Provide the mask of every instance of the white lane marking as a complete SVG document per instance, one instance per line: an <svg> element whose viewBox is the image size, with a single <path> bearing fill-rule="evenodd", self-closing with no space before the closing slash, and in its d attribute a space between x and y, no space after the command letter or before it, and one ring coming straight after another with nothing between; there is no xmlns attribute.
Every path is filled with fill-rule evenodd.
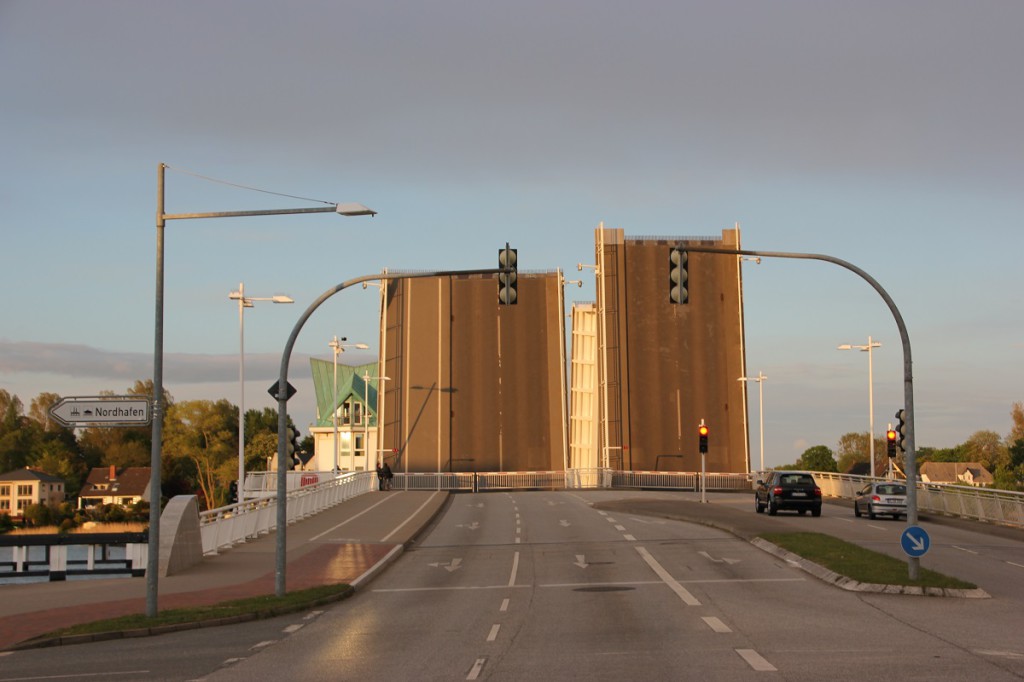
<svg viewBox="0 0 1024 682"><path fill-rule="evenodd" d="M598 514L603 515L601 516L606 516L609 514L605 511L602 511L598 510Z"/></svg>
<svg viewBox="0 0 1024 682"><path fill-rule="evenodd" d="M615 527L615 529L621 532L623 532L626 530L625 527L620 524L617 524L613 527Z"/></svg>
<svg viewBox="0 0 1024 682"><path fill-rule="evenodd" d="M584 554L575 555L576 560L573 564L581 568L587 568L589 564L586 562Z"/></svg>
<svg viewBox="0 0 1024 682"><path fill-rule="evenodd" d="M403 551L403 545L400 544L395 546L371 568L350 583L353 588L360 588L363 582L370 576L376 574L377 569L391 560L394 556Z"/></svg>
<svg viewBox="0 0 1024 682"><path fill-rule="evenodd" d="M657 560L642 546L637 546L635 549L661 580L672 589L683 602L691 606L701 606L700 602L665 570Z"/></svg>
<svg viewBox="0 0 1024 682"><path fill-rule="evenodd" d="M517 550L514 554L512 569L510 578L508 584L509 587L514 587L517 575L518 568L520 556L520 554Z"/></svg>
<svg viewBox="0 0 1024 682"><path fill-rule="evenodd" d="M509 598L505 598L503 601L499 610L501 612L507 612L509 606L510 600Z"/></svg>
<svg viewBox="0 0 1024 682"><path fill-rule="evenodd" d="M626 534L623 536L625 540L633 542L634 541L636 541L636 539L633 535L629 534Z"/></svg>
<svg viewBox="0 0 1024 682"><path fill-rule="evenodd" d="M975 555L978 555L978 552L962 547L954 545L952 547L959 550Z"/></svg>
<svg viewBox="0 0 1024 682"><path fill-rule="evenodd" d="M425 501L411 514L401 523L397 526L387 535L382 538L380 542L385 542L398 532L401 528L411 521L419 512L429 504L436 496L441 494L441 490L434 493ZM443 492L447 495L447 491Z"/></svg>
<svg viewBox="0 0 1024 682"><path fill-rule="evenodd" d="M1006 561L1006 563L1020 568L1024 568L1024 565L1010 561Z"/></svg>
<svg viewBox="0 0 1024 682"><path fill-rule="evenodd" d="M510 587L514 589L553 588L577 588L617 586L633 586L664 585L663 581L657 580L647 581L615 582L545 583L535 585L529 584L518 584ZM442 591L506 590L511 588L505 583L501 585L469 586L449 586L406 588L382 588L372 589L376 593L404 593ZM806 578L768 578L766 579L732 579L688 580L685 584L717 584L805 582Z"/></svg>
<svg viewBox="0 0 1024 682"><path fill-rule="evenodd" d="M697 553L698 554L715 563L726 563L730 565L740 562L740 560L729 558L723 557L719 559L713 558L708 552L702 551Z"/></svg>
<svg viewBox="0 0 1024 682"><path fill-rule="evenodd" d="M304 620L310 620L319 616L325 612L321 610L315 610L304 616Z"/></svg>
<svg viewBox="0 0 1024 682"><path fill-rule="evenodd" d="M398 499L393 496L387 496L361 512L358 513L329 529L317 535L310 538L309 542L314 542L322 537L347 524L372 510L376 507L392 499Z"/></svg>
<svg viewBox="0 0 1024 682"><path fill-rule="evenodd" d="M887 528L871 524L867 524L867 527L872 528L878 530L884 531L888 530Z"/></svg>
<svg viewBox="0 0 1024 682"><path fill-rule="evenodd" d="M278 640L269 640L267 641L263 641L256 644L250 647L250 650L255 650L260 649L276 644Z"/></svg>
<svg viewBox="0 0 1024 682"><path fill-rule="evenodd" d="M730 633L733 631L717 617L703 617L702 619L715 633Z"/></svg>
<svg viewBox="0 0 1024 682"><path fill-rule="evenodd" d="M755 651L751 649L736 649L735 651L756 671L776 671L777 669Z"/></svg>
<svg viewBox="0 0 1024 682"><path fill-rule="evenodd" d="M478 658L471 669L466 679L469 680L474 680L478 679L480 673L486 661L486 658Z"/></svg>
<svg viewBox="0 0 1024 682"><path fill-rule="evenodd" d="M510 586L506 584L500 585L472 586L423 587L415 588L382 588L371 590L376 593L403 593L420 592L443 591L462 591L510 589L510 587L516 589L531 588L531 585L518 585Z"/></svg>
<svg viewBox="0 0 1024 682"><path fill-rule="evenodd" d="M606 517L606 520L613 524L617 523L617 520L609 516L610 517Z"/></svg>
<svg viewBox="0 0 1024 682"><path fill-rule="evenodd" d="M305 624L293 624L284 628L282 632L289 634L292 634L297 631L301 629Z"/></svg>
<svg viewBox="0 0 1024 682"><path fill-rule="evenodd" d="M559 521L559 524L563 527L568 527L571 525L569 521L564 519L563 519Z"/></svg>
<svg viewBox="0 0 1024 682"><path fill-rule="evenodd" d="M993 650L975 650L975 653L981 655L1001 657L1017 660L1024 660L1024 653Z"/></svg>
<svg viewBox="0 0 1024 682"><path fill-rule="evenodd" d="M492 642L496 640L499 631L501 626L500 624L493 624L489 633L487 637L487 642Z"/></svg>

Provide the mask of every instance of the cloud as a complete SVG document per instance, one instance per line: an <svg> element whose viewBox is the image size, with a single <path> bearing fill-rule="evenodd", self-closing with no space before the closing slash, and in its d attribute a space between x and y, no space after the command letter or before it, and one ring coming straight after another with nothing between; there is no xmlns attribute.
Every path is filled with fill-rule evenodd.
<svg viewBox="0 0 1024 682"><path fill-rule="evenodd" d="M77 344L57 344L34 342L16 342L0 339L0 374L46 374L78 378L91 378L115 381L127 384L152 376L153 356L147 353L108 351ZM164 359L165 382L204 384L238 381L238 355L167 353ZM257 380L272 380L279 372L280 356L275 354L246 354L246 378ZM307 368L308 355L294 355L289 366L293 368Z"/></svg>

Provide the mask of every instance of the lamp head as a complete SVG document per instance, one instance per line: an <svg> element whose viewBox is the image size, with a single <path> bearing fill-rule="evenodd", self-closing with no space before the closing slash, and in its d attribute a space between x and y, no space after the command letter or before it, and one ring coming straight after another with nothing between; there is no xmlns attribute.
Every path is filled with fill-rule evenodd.
<svg viewBox="0 0 1024 682"><path fill-rule="evenodd" d="M361 204L354 202L348 202L350 203L337 204L335 208L336 213L347 217L368 215L373 216L378 213Z"/></svg>
<svg viewBox="0 0 1024 682"><path fill-rule="evenodd" d="M289 304L294 303L294 299L286 295L276 295L272 297L273 303L284 304Z"/></svg>

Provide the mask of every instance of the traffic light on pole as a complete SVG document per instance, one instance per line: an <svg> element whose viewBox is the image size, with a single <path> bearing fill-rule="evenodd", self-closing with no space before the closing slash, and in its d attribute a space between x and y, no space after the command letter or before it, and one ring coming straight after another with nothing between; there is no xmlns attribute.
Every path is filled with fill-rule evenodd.
<svg viewBox="0 0 1024 682"><path fill-rule="evenodd" d="M688 279L688 251L677 248L671 248L669 256L669 300L671 304L685 304L689 302Z"/></svg>
<svg viewBox="0 0 1024 682"><path fill-rule="evenodd" d="M229 504L234 504L238 502L238 482L233 480L230 484L229 489Z"/></svg>
<svg viewBox="0 0 1024 682"><path fill-rule="evenodd" d="M698 429L699 439L699 451L702 455L708 452L708 442L709 430L708 426L702 423L700 424Z"/></svg>
<svg viewBox="0 0 1024 682"><path fill-rule="evenodd" d="M499 303L505 305L515 305L517 301L517 249L511 249L507 242L505 247L499 250L498 267L503 271L498 274L498 295Z"/></svg>
<svg viewBox="0 0 1024 682"><path fill-rule="evenodd" d="M287 460L286 465L289 470L295 469L298 458L297 454L299 447L298 441L300 433L293 425L286 428L286 450Z"/></svg>
<svg viewBox="0 0 1024 682"><path fill-rule="evenodd" d="M898 419L897 432L897 444L901 452L906 452L905 440L907 431L907 425L905 419L906 414L905 409L899 409L894 416Z"/></svg>
<svg viewBox="0 0 1024 682"><path fill-rule="evenodd" d="M887 454L889 458L894 458L896 455L896 450L897 432L890 426L886 433L887 443Z"/></svg>

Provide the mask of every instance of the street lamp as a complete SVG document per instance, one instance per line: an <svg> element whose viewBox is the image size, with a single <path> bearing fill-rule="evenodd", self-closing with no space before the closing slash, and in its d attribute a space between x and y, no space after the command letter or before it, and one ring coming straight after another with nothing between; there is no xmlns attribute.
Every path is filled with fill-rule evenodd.
<svg viewBox="0 0 1024 682"><path fill-rule="evenodd" d="M874 341L870 335L866 345L843 344L836 347L840 350L858 350L868 352L869 376L869 450L870 456L871 470L870 474L873 478L876 474L874 436L873 393L873 372L872 349L881 347L881 343Z"/></svg>
<svg viewBox="0 0 1024 682"><path fill-rule="evenodd" d="M263 216L331 212L346 216L376 215L376 212L358 203L332 204L313 208L171 214L164 213L165 202L164 183L166 164L158 163L158 176L156 226L156 267L153 381L152 430L150 487L152 492L148 533L146 608L147 617L156 617L158 610L158 583L160 536L159 532L163 417L164 303L164 229L167 220Z"/></svg>
<svg viewBox="0 0 1024 682"><path fill-rule="evenodd" d="M255 301L270 301L276 304L289 304L294 303L293 299L285 295L277 295L270 297L246 297L244 290L244 283L240 282L238 291L229 293L229 300L238 300L240 340L239 375L240 385L239 422L239 451L238 474L238 502L245 502L244 488L245 462L244 450L245 438L244 434L245 396L244 343L244 309L254 307Z"/></svg>
<svg viewBox="0 0 1024 682"><path fill-rule="evenodd" d="M337 390L337 367L338 355L344 352L344 348L354 348L364 350L369 348L366 343L346 344L342 342L347 341L347 337L339 337L335 335L332 340L328 345L333 351L334 370L333 375L333 428L334 432L333 445L333 450L334 454L332 472L334 475L338 475L339 457L338 399Z"/></svg>
<svg viewBox="0 0 1024 682"><path fill-rule="evenodd" d="M759 409L760 431L760 470L762 473L765 469L764 458L764 430L763 391L763 382L768 378L759 370L758 377L740 377L737 381L748 382L757 382L759 389Z"/></svg>

